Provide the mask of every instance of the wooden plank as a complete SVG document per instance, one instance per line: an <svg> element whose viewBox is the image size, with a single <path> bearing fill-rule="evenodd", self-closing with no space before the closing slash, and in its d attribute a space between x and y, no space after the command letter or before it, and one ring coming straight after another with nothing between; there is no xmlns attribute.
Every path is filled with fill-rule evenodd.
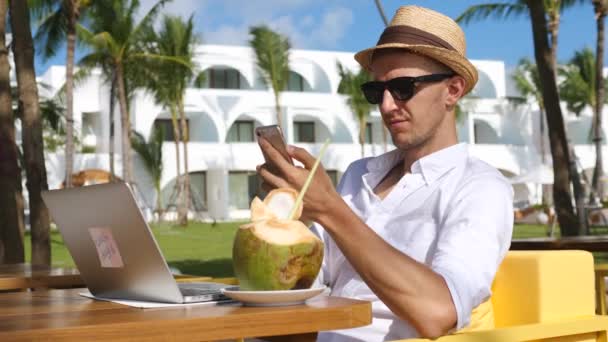
<svg viewBox="0 0 608 342"><path fill-rule="evenodd" d="M555 238L539 238L517 239L512 240L510 250L549 250L572 249L586 250L592 252L608 252L608 236L604 235L599 235L597 236L584 236Z"/></svg>
<svg viewBox="0 0 608 342"><path fill-rule="evenodd" d="M368 302L336 297L320 297L313 299L302 305L278 307L246 307L230 305L197 306L143 310L105 302L96 301L78 296L79 289L58 291L40 291L47 295L20 293L0 296L0 340L16 341L37 339L79 341L92 339L117 341L139 339L192 341L229 339L260 336L297 335L305 339L311 333L323 330L344 329L362 326L371 323L371 304ZM24 304L19 304L18 300L24 300Z"/></svg>

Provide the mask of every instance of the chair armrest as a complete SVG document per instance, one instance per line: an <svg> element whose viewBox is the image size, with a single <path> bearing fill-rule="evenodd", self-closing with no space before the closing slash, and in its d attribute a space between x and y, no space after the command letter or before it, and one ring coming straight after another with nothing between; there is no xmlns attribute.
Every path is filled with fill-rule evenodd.
<svg viewBox="0 0 608 342"><path fill-rule="evenodd" d="M510 341L525 341L572 336L594 333L598 333L596 338L600 341L599 337L601 336L605 339L608 333L608 316L589 316L553 322L523 325L480 331L469 332L444 336L435 340L441 342L472 342L499 341L503 342ZM399 341L403 342L413 342L432 341L427 339L408 339ZM576 339L571 340L576 342Z"/></svg>

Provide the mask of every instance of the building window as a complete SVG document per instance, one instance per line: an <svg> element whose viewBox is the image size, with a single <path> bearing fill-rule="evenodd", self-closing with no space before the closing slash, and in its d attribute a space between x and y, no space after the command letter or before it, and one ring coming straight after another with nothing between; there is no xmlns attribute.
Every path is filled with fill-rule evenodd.
<svg viewBox="0 0 608 342"><path fill-rule="evenodd" d="M208 70L204 73L206 73L207 84L209 88L218 89L241 89L241 76L238 70L230 68L213 68Z"/></svg>
<svg viewBox="0 0 608 342"><path fill-rule="evenodd" d="M261 198L263 197L261 186L261 179L256 172L251 171L229 172L229 207L232 209L249 209L251 201L257 196Z"/></svg>
<svg viewBox="0 0 608 342"><path fill-rule="evenodd" d="M294 142L299 143L312 143L316 142L315 139L315 126L314 122L294 122Z"/></svg>
<svg viewBox="0 0 608 342"><path fill-rule="evenodd" d="M254 142L254 136L253 132L254 128L254 121L236 120L229 130L227 137L227 142Z"/></svg>
<svg viewBox="0 0 608 342"><path fill-rule="evenodd" d="M310 88L308 84L304 78L299 74L292 71L290 71L289 74L287 89L289 91L299 92L303 92L309 90Z"/></svg>
<svg viewBox="0 0 608 342"><path fill-rule="evenodd" d="M175 139L172 120L170 119L156 119L154 123L155 128L162 128L164 136L164 141L174 141ZM189 133L189 123L189 119L186 119L186 133ZM181 133L181 124L178 119L178 129ZM187 135L189 138L189 134ZM180 139L181 142L181 136Z"/></svg>
<svg viewBox="0 0 608 342"><path fill-rule="evenodd" d="M366 123L365 134L365 138L364 142L367 144L372 144L373 142L373 136L372 127L372 123L368 122Z"/></svg>
<svg viewBox="0 0 608 342"><path fill-rule="evenodd" d="M190 185L190 192L192 205L195 211L207 211L207 191L206 176L206 172L202 171L197 172L189 173Z"/></svg>

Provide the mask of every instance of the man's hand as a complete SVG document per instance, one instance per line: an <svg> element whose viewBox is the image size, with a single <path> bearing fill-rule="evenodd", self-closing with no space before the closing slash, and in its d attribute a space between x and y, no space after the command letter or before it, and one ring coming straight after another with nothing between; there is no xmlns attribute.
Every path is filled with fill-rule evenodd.
<svg viewBox="0 0 608 342"><path fill-rule="evenodd" d="M315 162L315 158L302 148L292 146L288 146L287 150L292 158L302 163L305 167L297 167L289 164L272 145L262 138L259 142L262 149L269 159L276 167L280 174L274 174L269 171L267 163L257 166L257 171L264 181L262 185L263 189L267 191L275 188L284 187L292 188L298 191L301 190ZM316 221L327 212L328 204L332 201L341 200L323 166L320 164L317 169L303 200L304 204L302 219L304 221L309 220Z"/></svg>

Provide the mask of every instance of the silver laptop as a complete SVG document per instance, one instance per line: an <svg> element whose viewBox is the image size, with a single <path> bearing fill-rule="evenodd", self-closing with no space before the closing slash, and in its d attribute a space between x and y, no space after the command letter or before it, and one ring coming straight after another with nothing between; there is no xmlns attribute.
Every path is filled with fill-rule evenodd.
<svg viewBox="0 0 608 342"><path fill-rule="evenodd" d="M221 301L229 299L222 294L219 289L231 286L218 283L176 283L152 233L137 204L130 188L123 182L105 184L43 192L42 196L86 285L94 296L112 299L124 299L173 303L180 303L210 301Z"/></svg>

